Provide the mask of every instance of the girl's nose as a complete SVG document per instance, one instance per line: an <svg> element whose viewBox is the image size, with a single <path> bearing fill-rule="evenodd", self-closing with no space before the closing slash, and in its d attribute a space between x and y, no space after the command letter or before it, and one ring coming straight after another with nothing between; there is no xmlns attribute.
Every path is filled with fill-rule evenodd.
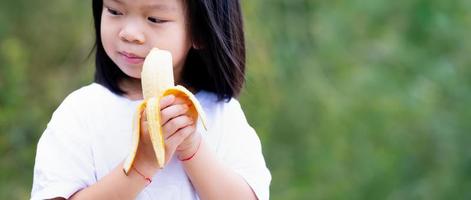
<svg viewBox="0 0 471 200"><path fill-rule="evenodd" d="M145 41L145 36L141 29L139 28L137 24L131 23L129 23L123 27L119 33L119 38L124 41L132 43L143 44Z"/></svg>

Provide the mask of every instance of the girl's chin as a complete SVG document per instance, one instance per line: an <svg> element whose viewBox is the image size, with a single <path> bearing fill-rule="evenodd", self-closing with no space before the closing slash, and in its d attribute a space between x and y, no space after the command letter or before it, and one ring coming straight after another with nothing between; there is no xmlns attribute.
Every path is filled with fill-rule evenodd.
<svg viewBox="0 0 471 200"><path fill-rule="evenodd" d="M141 79L140 76L129 76L128 74L129 77L135 80L140 80Z"/></svg>
<svg viewBox="0 0 471 200"><path fill-rule="evenodd" d="M128 74L128 76L134 79L141 79L141 78L140 74Z"/></svg>
<svg viewBox="0 0 471 200"><path fill-rule="evenodd" d="M135 70L130 71L132 70L126 71L122 70L124 74L125 74L129 77L135 79L139 79L141 78L140 71L138 72L133 71Z"/></svg>

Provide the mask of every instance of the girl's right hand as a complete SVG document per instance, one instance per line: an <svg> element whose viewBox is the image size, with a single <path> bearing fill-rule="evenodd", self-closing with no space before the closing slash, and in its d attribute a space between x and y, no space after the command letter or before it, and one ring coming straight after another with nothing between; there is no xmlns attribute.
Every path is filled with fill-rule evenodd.
<svg viewBox="0 0 471 200"><path fill-rule="evenodd" d="M194 122L187 115L188 107L183 99L177 98L173 95L169 95L164 97L160 100L161 120L162 118L161 125L162 126L171 121L177 121L177 123L172 123L172 125L177 125L175 133L162 133L165 141L166 156L165 165L171 159L177 148L187 137L180 137L176 132L181 129L195 129ZM144 110L141 116L141 134L138 148L134 164L135 167L146 175L152 177L159 169L150 137L147 124L147 120L145 110ZM166 129L162 129L163 132Z"/></svg>

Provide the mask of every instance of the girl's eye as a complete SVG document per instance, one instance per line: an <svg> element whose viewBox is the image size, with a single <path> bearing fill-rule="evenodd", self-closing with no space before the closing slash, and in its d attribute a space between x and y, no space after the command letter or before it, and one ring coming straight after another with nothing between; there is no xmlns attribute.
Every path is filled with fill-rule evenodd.
<svg viewBox="0 0 471 200"><path fill-rule="evenodd" d="M146 18L149 19L147 20L153 23L162 23L166 22L166 20L162 20L154 17L150 17Z"/></svg>
<svg viewBox="0 0 471 200"><path fill-rule="evenodd" d="M113 15L120 15L122 14L118 11L114 10L110 8L107 8L108 12Z"/></svg>

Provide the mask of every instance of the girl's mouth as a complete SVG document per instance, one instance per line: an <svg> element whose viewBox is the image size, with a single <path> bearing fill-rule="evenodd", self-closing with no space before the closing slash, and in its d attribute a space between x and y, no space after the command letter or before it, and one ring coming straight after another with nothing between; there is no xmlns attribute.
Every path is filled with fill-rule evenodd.
<svg viewBox="0 0 471 200"><path fill-rule="evenodd" d="M118 52L124 60L125 61L131 64L142 64L145 58L143 57L138 56L134 54L122 51L120 52Z"/></svg>

